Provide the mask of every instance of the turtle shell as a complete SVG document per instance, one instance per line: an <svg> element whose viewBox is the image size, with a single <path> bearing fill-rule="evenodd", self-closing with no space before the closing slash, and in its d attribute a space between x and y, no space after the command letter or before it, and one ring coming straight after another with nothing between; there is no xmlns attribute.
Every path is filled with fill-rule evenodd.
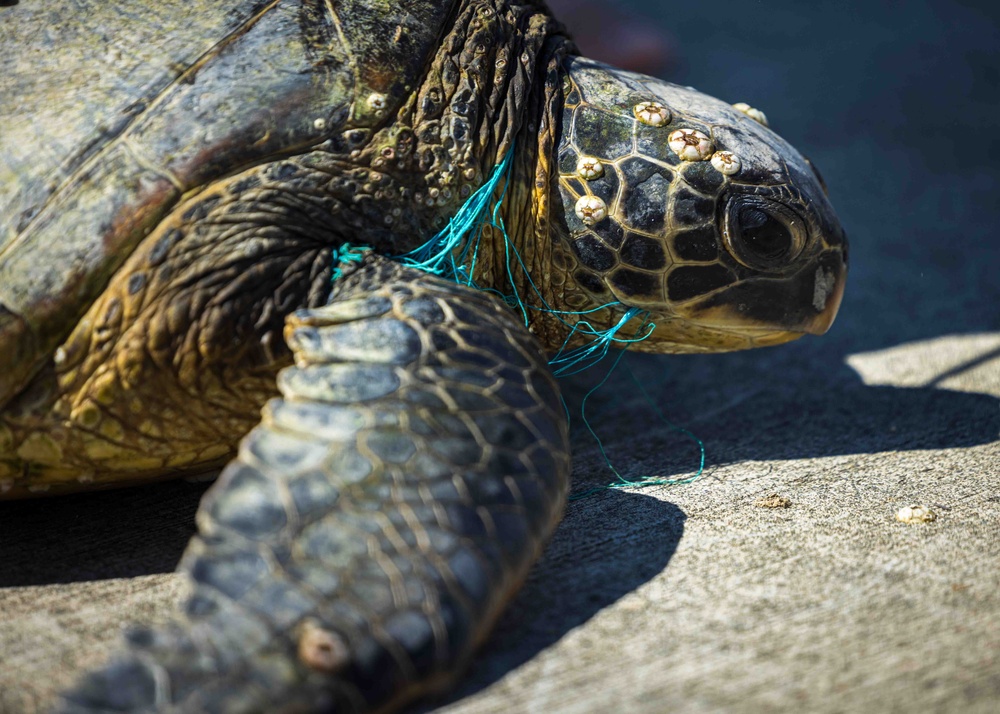
<svg viewBox="0 0 1000 714"><path fill-rule="evenodd" d="M271 2L218 2L181 0L133 4L77 0L75 13L53 12L43 3L23 3L0 9L0 299L0 408L30 380L104 289L115 270L180 199L216 179L277 157L304 152L328 142L363 141L368 132L391 117L417 82L456 2L385 3L374 0Z"/></svg>

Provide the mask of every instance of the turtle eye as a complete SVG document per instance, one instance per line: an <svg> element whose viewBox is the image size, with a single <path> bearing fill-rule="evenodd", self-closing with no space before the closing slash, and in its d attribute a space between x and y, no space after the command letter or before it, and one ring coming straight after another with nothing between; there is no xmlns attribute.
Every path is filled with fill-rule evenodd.
<svg viewBox="0 0 1000 714"><path fill-rule="evenodd" d="M724 238L729 250L739 261L748 267L767 270L779 269L798 256L804 245L805 224L792 211L776 203L755 197L744 197L731 200L724 228Z"/></svg>
<svg viewBox="0 0 1000 714"><path fill-rule="evenodd" d="M776 261L786 257L792 246L792 238L788 229L780 222L759 208L752 206L747 206L739 209L738 220L741 240L746 249L754 256L764 261Z"/></svg>

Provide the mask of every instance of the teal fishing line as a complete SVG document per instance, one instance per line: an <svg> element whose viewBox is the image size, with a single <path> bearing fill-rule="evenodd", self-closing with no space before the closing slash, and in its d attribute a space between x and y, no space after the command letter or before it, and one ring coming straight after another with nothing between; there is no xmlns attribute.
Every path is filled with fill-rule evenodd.
<svg viewBox="0 0 1000 714"><path fill-rule="evenodd" d="M343 270L340 266L343 264L360 263L366 253L372 250L369 246L355 246L349 243L345 243L338 248L332 251L334 268L331 275L331 282L335 281L343 277Z"/></svg>
<svg viewBox="0 0 1000 714"><path fill-rule="evenodd" d="M597 444L600 452L607 466L618 479L608 484L591 488L569 496L569 500L579 500L609 489L635 488L664 485L677 485L690 484L702 476L704 472L706 455L704 443L698 437L688 430L670 422L626 363L625 368L637 389L662 422L671 429L687 436L696 443L699 449L700 457L698 469L692 476L681 478L667 478L647 476L631 479L624 477L614 466L601 439L593 428L586 416L587 400L606 383L622 361L626 351L622 349L615 358L610 368L598 383L586 393L581 404L581 416L585 426Z"/></svg>
<svg viewBox="0 0 1000 714"><path fill-rule="evenodd" d="M662 422L672 429L689 437L699 447L699 467L694 475L681 479L653 479L651 485L671 485L691 483L699 478L704 473L706 453L703 441L686 428L674 424L667 419L660 408L650 396L648 392L639 381L626 362L625 369L645 400L654 411Z"/></svg>
<svg viewBox="0 0 1000 714"><path fill-rule="evenodd" d="M597 364L605 358L612 344L623 344L623 351L628 345L647 339L655 328L655 324L648 320L648 312L634 307L627 310L616 325L605 330L597 330L589 322L582 320L573 324L569 334L561 347L548 363L556 377L563 377L581 372ZM639 330L647 328L645 334L631 338L621 338L616 335L627 323L637 316L643 316L643 322ZM569 349L568 344L576 334L590 335L593 339L583 345Z"/></svg>
<svg viewBox="0 0 1000 714"><path fill-rule="evenodd" d="M600 329L584 318L570 321L566 317L580 317L622 304L616 300L586 311L563 311L552 308L544 298L527 269L520 254L510 241L499 212L508 189L513 152L511 148L483 185L472 194L443 228L418 248L394 258L400 263L459 283L495 294L521 313L525 327L530 323L529 310L545 312L555 317L569 329L566 340L549 363L557 377L574 374L595 364L603 358L612 344L625 344L647 338L655 327L650 323L646 334L639 338L626 340L616 336L621 328L636 316L647 313L637 308L629 308L616 325L606 329ZM505 254L505 270L513 293L507 294L477 285L473 278L483 231L486 226L498 231L503 238ZM515 264L520 269L541 306L527 304L518 291L514 274ZM568 345L580 336L589 338L586 344L572 348Z"/></svg>
<svg viewBox="0 0 1000 714"><path fill-rule="evenodd" d="M402 264L474 287L472 277L479 244L492 197L500 181L504 181L503 191L497 201L498 207L506 193L508 182L508 169L511 165L513 153L512 148L494 169L487 181L466 200L446 225L426 242L414 250L394 258ZM470 265L466 265L471 250L474 254ZM494 209L491 223L496 225L496 211ZM500 228L506 236L501 223Z"/></svg>
<svg viewBox="0 0 1000 714"><path fill-rule="evenodd" d="M585 395L581 408L581 417L587 429L596 441L608 467L617 478L615 482L572 498L580 498L603 489L689 483L701 475L704 468L704 445L694 435L669 423L638 381L639 390L663 422L675 430L679 429L696 440L701 449L701 462L696 475L686 479L662 479L646 477L636 480L627 480L613 466L602 442L587 419L586 404L589 397L607 381L630 345L648 338L657 327L649 318L649 312L635 307L627 308L615 325L601 329L587 319L588 315L624 305L616 300L588 310L572 311L554 309L545 299L524 263L521 254L511 242L499 212L509 187L510 173L514 151L512 146L481 187L471 194L445 226L423 244L410 252L394 257L399 263L496 295L512 308L519 311L526 327L530 324L529 311L542 312L554 317L568 329L566 338L549 362L555 376L561 378L580 373L605 360L612 345L621 348L608 372L600 382ZM480 245L486 225L501 234L504 243L505 269L511 290L510 294L477 285L474 278ZM518 268L538 304L526 303L518 289L514 270ZM618 335L626 325L638 317L640 324L632 338ZM343 248L335 257L354 263L356 253Z"/></svg>

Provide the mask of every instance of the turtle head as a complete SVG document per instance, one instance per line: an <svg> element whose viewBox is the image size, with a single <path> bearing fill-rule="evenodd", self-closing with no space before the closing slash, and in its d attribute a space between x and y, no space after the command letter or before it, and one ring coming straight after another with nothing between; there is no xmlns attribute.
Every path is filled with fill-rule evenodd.
<svg viewBox="0 0 1000 714"><path fill-rule="evenodd" d="M653 351L722 351L782 343L807 333L822 334L830 327L840 305L846 274L847 242L827 197L824 183L811 163L768 128L763 114L745 105L731 105L685 88L576 57L568 61L559 154L559 186L563 220L557 222L556 231L569 245L574 262L573 281L598 304L614 302L648 311L657 329L635 348Z"/></svg>

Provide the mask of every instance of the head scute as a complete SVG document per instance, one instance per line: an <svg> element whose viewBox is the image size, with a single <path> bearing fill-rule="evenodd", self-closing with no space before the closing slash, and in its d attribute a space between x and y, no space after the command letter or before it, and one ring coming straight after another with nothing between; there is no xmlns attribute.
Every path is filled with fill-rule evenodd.
<svg viewBox="0 0 1000 714"><path fill-rule="evenodd" d="M568 62L568 81L564 83L563 133L558 150L559 183L566 219L552 230L565 239L574 289L588 293L593 300L607 299L609 292L625 308L640 307L649 311L658 328L635 349L661 351L717 351L775 344L826 329L837 309L844 281L843 234L817 180L801 155L768 128L764 113L745 104L732 105L688 88L622 71L576 57Z"/></svg>

